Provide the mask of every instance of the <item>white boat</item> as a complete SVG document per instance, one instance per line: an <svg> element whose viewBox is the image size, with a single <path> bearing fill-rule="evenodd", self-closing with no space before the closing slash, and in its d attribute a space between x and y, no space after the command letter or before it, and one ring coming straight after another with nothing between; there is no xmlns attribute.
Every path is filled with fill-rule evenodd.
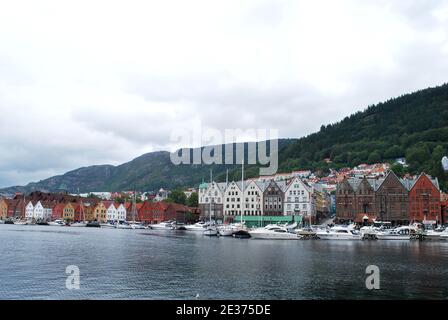
<svg viewBox="0 0 448 320"><path fill-rule="evenodd" d="M144 225L139 223L131 223L129 224L131 228L132 229L136 229L134 230L142 229L146 229Z"/></svg>
<svg viewBox="0 0 448 320"><path fill-rule="evenodd" d="M210 227L206 229L203 233L204 236L208 236L212 237L214 236L218 236L219 233L218 232L217 228L213 227Z"/></svg>
<svg viewBox="0 0 448 320"><path fill-rule="evenodd" d="M173 222L169 221L165 222L162 222L158 224L155 224L151 225L151 228L157 230L174 230L175 226L174 228Z"/></svg>
<svg viewBox="0 0 448 320"><path fill-rule="evenodd" d="M70 227L86 227L87 223L85 222L77 222L70 224Z"/></svg>
<svg viewBox="0 0 448 320"><path fill-rule="evenodd" d="M126 223L120 224L121 223L117 223L115 226L115 228L120 229L133 229L132 226Z"/></svg>
<svg viewBox="0 0 448 320"><path fill-rule="evenodd" d="M31 224L31 222L25 221L14 221L14 225L26 225Z"/></svg>
<svg viewBox="0 0 448 320"><path fill-rule="evenodd" d="M363 236L361 233L350 226L335 226L331 228L326 230L320 230L316 232L316 236L320 239L325 240L362 240Z"/></svg>
<svg viewBox="0 0 448 320"><path fill-rule="evenodd" d="M220 236L225 236L223 237L229 236L231 237L235 231L231 226L227 225L222 225L224 226L220 226L217 228Z"/></svg>
<svg viewBox="0 0 448 320"><path fill-rule="evenodd" d="M189 231L197 231L201 232L205 231L205 230L207 226L204 222L199 222L192 225L185 225L186 230Z"/></svg>
<svg viewBox="0 0 448 320"><path fill-rule="evenodd" d="M256 239L279 240L297 240L301 237L294 233L290 233L286 228L278 226L274 225L276 226L268 226L263 228L259 228L249 231L251 238Z"/></svg>
<svg viewBox="0 0 448 320"><path fill-rule="evenodd" d="M0 220L0 224L4 224L6 222L4 220Z"/></svg>
<svg viewBox="0 0 448 320"><path fill-rule="evenodd" d="M308 237L312 237L316 236L316 230L315 230L311 227L305 227L303 228L299 228L295 229L296 234L300 235L298 236Z"/></svg>
<svg viewBox="0 0 448 320"><path fill-rule="evenodd" d="M375 235L378 240L410 240L411 238L411 234L415 233L415 229L411 227L405 226L401 227L385 231L379 232Z"/></svg>
<svg viewBox="0 0 448 320"><path fill-rule="evenodd" d="M51 226L65 226L65 222L62 220L54 220L56 221L51 221L47 223Z"/></svg>
<svg viewBox="0 0 448 320"><path fill-rule="evenodd" d="M442 231L439 237L440 240L448 240L448 228L447 228L443 231Z"/></svg>
<svg viewBox="0 0 448 320"><path fill-rule="evenodd" d="M422 235L425 240L447 240L448 238L448 228L444 229L432 229L423 231Z"/></svg>

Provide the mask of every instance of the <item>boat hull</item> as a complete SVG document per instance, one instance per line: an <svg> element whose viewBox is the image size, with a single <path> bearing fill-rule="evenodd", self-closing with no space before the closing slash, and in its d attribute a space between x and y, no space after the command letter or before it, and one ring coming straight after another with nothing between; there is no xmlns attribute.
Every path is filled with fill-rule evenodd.
<svg viewBox="0 0 448 320"><path fill-rule="evenodd" d="M225 237L229 237L233 236L234 231L231 229L222 229L224 230L219 230L219 235Z"/></svg>
<svg viewBox="0 0 448 320"><path fill-rule="evenodd" d="M291 233L268 232L267 232L249 232L250 235L252 239L273 240L298 240L299 236L295 234Z"/></svg>
<svg viewBox="0 0 448 320"><path fill-rule="evenodd" d="M317 236L319 239L324 240L362 240L362 236L361 235L357 236L358 235L342 234L322 233L318 233Z"/></svg>
<svg viewBox="0 0 448 320"><path fill-rule="evenodd" d="M379 240L409 240L411 239L410 235L390 235L376 234L376 238Z"/></svg>
<svg viewBox="0 0 448 320"><path fill-rule="evenodd" d="M204 236L213 237L218 236L218 231L216 230L205 230L203 233Z"/></svg>

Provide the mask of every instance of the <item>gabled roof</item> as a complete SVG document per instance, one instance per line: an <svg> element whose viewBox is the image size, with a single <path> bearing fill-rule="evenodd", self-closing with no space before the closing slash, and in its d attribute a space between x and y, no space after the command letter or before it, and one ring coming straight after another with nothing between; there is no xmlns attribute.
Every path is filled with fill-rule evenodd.
<svg viewBox="0 0 448 320"><path fill-rule="evenodd" d="M406 187L398 176L391 170L390 170L386 176L380 183L375 191L376 191L381 188L381 187L386 180L391 176L395 177L397 181L399 181L404 188L406 188Z"/></svg>
<svg viewBox="0 0 448 320"><path fill-rule="evenodd" d="M430 180L436 189L437 188L439 191L440 189L439 183L437 177L435 178L433 178L425 173L421 173L418 177L411 179L400 179L403 180L403 184L407 187L408 191L410 191L420 179L424 176Z"/></svg>
<svg viewBox="0 0 448 320"><path fill-rule="evenodd" d="M283 190L284 192L288 190L287 189L297 181L303 185L304 185L308 192L312 192L312 188L303 180L298 176L295 176L294 178L289 181L285 187L285 190Z"/></svg>

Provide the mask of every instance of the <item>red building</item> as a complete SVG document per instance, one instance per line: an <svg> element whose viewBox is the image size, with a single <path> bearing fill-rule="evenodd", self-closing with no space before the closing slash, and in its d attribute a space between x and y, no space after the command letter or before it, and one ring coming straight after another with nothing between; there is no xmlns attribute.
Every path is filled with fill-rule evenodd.
<svg viewBox="0 0 448 320"><path fill-rule="evenodd" d="M410 222L417 222L430 221L436 223L440 223L442 219L441 214L440 191L438 185L436 185L437 181L430 178L426 174L422 173L412 185L409 192L409 202Z"/></svg>
<svg viewBox="0 0 448 320"><path fill-rule="evenodd" d="M166 215L166 211L168 207L168 203L161 202L151 203L153 202L145 201L138 212L139 221L148 224L156 224L165 221L169 220Z"/></svg>
<svg viewBox="0 0 448 320"><path fill-rule="evenodd" d="M52 220L61 219L62 219L63 215L63 211L66 205L67 204L61 203L59 203L54 206L52 210Z"/></svg>
<svg viewBox="0 0 448 320"><path fill-rule="evenodd" d="M198 221L200 213L198 208L192 208L179 204L173 203L169 205L166 211L165 221L166 220L175 220L179 223L183 223L185 224L190 223L194 223Z"/></svg>
<svg viewBox="0 0 448 320"><path fill-rule="evenodd" d="M442 221L441 219L441 224L448 224L448 200L446 200L441 202L441 215Z"/></svg>

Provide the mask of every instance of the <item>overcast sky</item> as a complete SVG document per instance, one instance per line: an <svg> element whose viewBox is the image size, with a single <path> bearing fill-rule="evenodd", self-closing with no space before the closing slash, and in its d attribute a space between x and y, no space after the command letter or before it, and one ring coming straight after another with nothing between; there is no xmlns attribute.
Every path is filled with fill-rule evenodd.
<svg viewBox="0 0 448 320"><path fill-rule="evenodd" d="M412 91L448 82L448 1L377 0L367 1L230 0L98 1L12 1L0 0L0 186L24 184L80 167L95 164L119 164L147 152L178 147L169 140L173 128L190 128L198 125L221 130L232 128L279 128L281 137L301 137L367 106Z"/></svg>

